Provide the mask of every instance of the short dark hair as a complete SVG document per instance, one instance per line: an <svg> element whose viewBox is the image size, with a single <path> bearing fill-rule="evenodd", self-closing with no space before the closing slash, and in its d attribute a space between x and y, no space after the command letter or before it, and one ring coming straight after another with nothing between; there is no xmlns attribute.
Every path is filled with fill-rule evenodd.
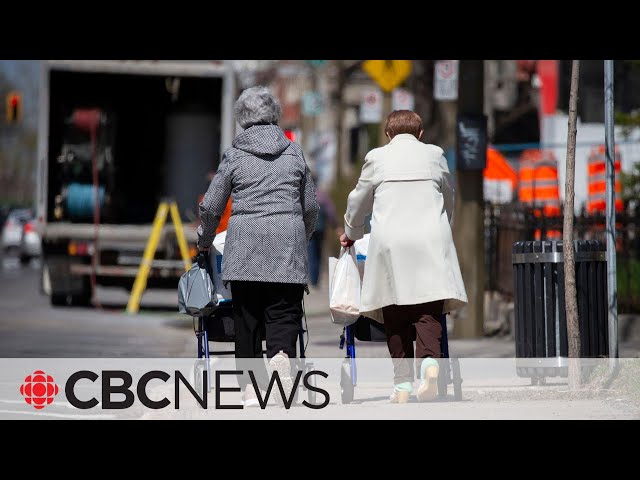
<svg viewBox="0 0 640 480"><path fill-rule="evenodd" d="M385 128L385 132L392 138L398 134L408 133L413 135L417 138L419 137L420 133L423 129L423 123L421 117L413 111L407 110L396 110L389 115L386 121Z"/></svg>

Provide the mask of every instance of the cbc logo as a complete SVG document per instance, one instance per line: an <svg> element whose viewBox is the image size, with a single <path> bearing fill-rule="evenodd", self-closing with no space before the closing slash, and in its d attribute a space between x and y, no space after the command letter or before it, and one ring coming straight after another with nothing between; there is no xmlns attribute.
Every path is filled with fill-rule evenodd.
<svg viewBox="0 0 640 480"><path fill-rule="evenodd" d="M36 370L34 373L25 377L24 383L20 387L20 392L24 398L26 403L39 410L52 403L59 391L59 387L54 381L53 377L40 370Z"/></svg>

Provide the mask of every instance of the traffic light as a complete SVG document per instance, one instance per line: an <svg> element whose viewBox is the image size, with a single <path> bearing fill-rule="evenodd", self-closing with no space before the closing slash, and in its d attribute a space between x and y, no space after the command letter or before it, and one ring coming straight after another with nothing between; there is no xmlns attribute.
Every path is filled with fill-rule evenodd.
<svg viewBox="0 0 640 480"><path fill-rule="evenodd" d="M285 129L284 132L285 135L290 141L295 142L296 140L296 135L294 131L290 129Z"/></svg>
<svg viewBox="0 0 640 480"><path fill-rule="evenodd" d="M6 97L6 118L7 124L16 124L20 122L22 118L22 97L21 93L15 91L11 91Z"/></svg>

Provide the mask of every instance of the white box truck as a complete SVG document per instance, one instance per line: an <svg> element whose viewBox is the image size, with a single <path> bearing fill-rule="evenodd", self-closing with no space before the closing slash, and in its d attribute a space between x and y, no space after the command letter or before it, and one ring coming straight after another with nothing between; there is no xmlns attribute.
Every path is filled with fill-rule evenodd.
<svg viewBox="0 0 640 480"><path fill-rule="evenodd" d="M234 74L228 61L51 60L42 62L38 132L37 218L43 253L42 286L54 305L90 304L94 284L131 288L137 273L159 203L168 197L177 201L191 253L195 245L199 203L220 160L221 154L231 144L235 128L232 113L235 92ZM148 287L177 285L177 280L184 271L173 224L169 217L164 227L148 281Z"/></svg>

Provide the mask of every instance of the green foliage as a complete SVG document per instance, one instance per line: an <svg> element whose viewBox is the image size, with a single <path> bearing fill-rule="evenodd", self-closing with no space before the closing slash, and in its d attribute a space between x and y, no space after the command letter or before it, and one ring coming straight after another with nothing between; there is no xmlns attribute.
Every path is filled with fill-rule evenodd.
<svg viewBox="0 0 640 480"><path fill-rule="evenodd" d="M635 163L630 172L621 172L622 193L622 197L629 209L630 213L638 215L640 214L640 163Z"/></svg>
<svg viewBox="0 0 640 480"><path fill-rule="evenodd" d="M625 139L629 137L633 128L640 126L640 110L635 110L628 113L616 111L615 114L615 124L621 126L622 126L622 134ZM640 60L624 60L624 62L630 64L632 68L640 68Z"/></svg>
<svg viewBox="0 0 640 480"><path fill-rule="evenodd" d="M635 110L629 113L619 112L620 111L615 112L615 124L622 127L622 135L626 140L631 134L633 129L640 126L640 110Z"/></svg>
<svg viewBox="0 0 640 480"><path fill-rule="evenodd" d="M638 313L640 310L640 260L632 258L618 258L616 263L618 298L620 298L619 313ZM628 304L623 304L622 299L628 299Z"/></svg>

